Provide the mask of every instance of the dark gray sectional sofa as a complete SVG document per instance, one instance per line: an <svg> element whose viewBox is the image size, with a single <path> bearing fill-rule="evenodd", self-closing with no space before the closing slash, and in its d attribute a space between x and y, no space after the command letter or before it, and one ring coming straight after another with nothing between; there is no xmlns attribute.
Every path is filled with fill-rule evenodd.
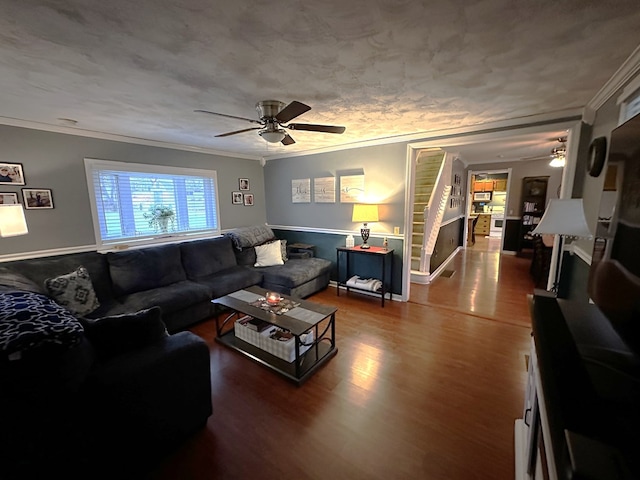
<svg viewBox="0 0 640 480"><path fill-rule="evenodd" d="M145 470L162 455L205 424L212 411L209 348L204 340L184 328L214 315L213 299L255 284L293 296L305 297L328 286L331 261L314 258L287 258L283 265L256 267L255 243L274 236L268 226L237 230L221 237L109 253L85 252L0 263L0 425L0 449L10 460L0 465L0 478L116 478L128 471L132 478L143 478Z"/></svg>
<svg viewBox="0 0 640 480"><path fill-rule="evenodd" d="M139 310L159 306L168 331L173 333L212 316L214 312L211 300L246 287L258 285L290 295L304 298L328 286L331 261L315 258L291 258L282 265L266 267L254 267L256 255L252 244L238 249L234 244L232 235L108 253L88 252L7 262L0 264L0 285L7 275L17 271L38 285L43 285L47 279L70 273L82 265L87 269L100 306L85 316L92 318L135 312ZM265 230L263 235L268 235L269 227L256 227Z"/></svg>

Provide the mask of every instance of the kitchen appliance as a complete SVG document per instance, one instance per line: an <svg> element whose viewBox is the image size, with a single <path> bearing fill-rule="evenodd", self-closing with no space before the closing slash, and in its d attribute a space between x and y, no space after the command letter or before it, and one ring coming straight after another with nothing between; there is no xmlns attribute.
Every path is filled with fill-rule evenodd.
<svg viewBox="0 0 640 480"><path fill-rule="evenodd" d="M473 201L491 201L492 197L492 192L474 192L473 197Z"/></svg>
<svg viewBox="0 0 640 480"><path fill-rule="evenodd" d="M504 213L492 213L491 217L490 228L490 237L502 237L502 232L504 221Z"/></svg>

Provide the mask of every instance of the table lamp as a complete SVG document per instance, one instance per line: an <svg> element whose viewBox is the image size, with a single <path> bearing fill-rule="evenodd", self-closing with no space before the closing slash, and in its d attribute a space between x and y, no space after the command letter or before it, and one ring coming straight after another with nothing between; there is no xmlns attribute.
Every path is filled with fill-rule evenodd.
<svg viewBox="0 0 640 480"><path fill-rule="evenodd" d="M360 231L363 242L360 246L361 249L369 249L370 247L367 243L370 234L370 230L368 227L368 222L377 222L379 218L378 213L378 205L370 204L354 204L352 218L352 222L363 223L363 226Z"/></svg>
<svg viewBox="0 0 640 480"><path fill-rule="evenodd" d="M565 238L592 238L593 236L587 224L584 213L583 203L583 199L551 199L547 208L540 222L530 234L537 235L551 234L560 236L560 247L557 258L557 266L552 291L557 293L560 279L560 272L562 264L562 255Z"/></svg>
<svg viewBox="0 0 640 480"><path fill-rule="evenodd" d="M22 205L18 204L10 204L6 205L0 205L0 237L9 237L27 234L28 230Z"/></svg>

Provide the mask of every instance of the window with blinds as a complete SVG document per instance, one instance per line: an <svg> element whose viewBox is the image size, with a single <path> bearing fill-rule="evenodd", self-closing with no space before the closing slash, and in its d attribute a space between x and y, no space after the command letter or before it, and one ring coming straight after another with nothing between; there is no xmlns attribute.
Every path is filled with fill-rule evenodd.
<svg viewBox="0 0 640 480"><path fill-rule="evenodd" d="M125 242L142 244L163 241L170 237L218 234L220 230L219 225L217 194L217 177L214 171L88 159L84 160L90 194L94 228L99 246L113 245Z"/></svg>

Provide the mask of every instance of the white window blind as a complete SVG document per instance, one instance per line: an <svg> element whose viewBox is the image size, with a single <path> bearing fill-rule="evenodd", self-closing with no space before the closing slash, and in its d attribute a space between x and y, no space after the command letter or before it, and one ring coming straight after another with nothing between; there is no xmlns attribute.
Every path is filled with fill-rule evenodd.
<svg viewBox="0 0 640 480"><path fill-rule="evenodd" d="M85 166L91 198L94 227L99 245L111 245L124 242L153 243L166 237L219 233L219 222L217 196L217 179L215 171L181 168L89 159L85 159Z"/></svg>

